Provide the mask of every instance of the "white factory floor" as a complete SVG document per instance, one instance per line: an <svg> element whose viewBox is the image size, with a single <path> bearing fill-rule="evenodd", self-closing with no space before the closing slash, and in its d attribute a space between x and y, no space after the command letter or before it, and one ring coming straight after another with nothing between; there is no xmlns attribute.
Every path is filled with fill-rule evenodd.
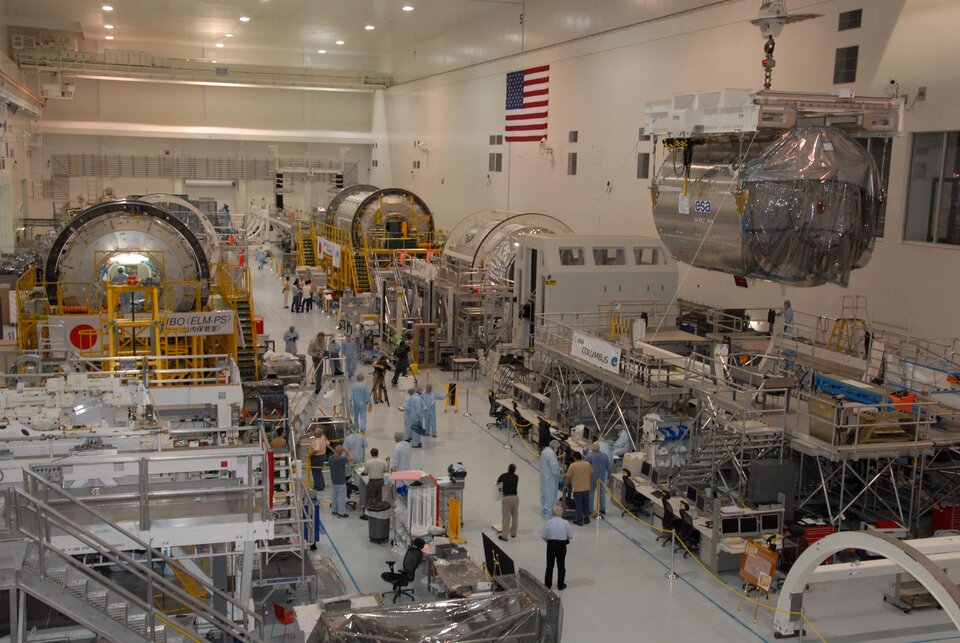
<svg viewBox="0 0 960 643"><path fill-rule="evenodd" d="M664 577L671 564L670 547L662 547L650 530L609 506L606 520L575 529L567 558L567 589L560 593L563 605L563 640L571 642L647 640L649 636L677 641L773 641L772 612L762 609L755 622L754 607L737 597L690 559L676 558L676 581ZM514 439L512 451L504 448L507 435L486 429L487 406L481 382L467 380L470 401L462 400L460 412L442 412L438 403L438 438L424 438L424 448L413 452L413 465L436 475L444 474L449 464L462 461L468 471L464 499L464 531L471 556L483 560L481 533L496 536L489 523L499 521L499 504L494 497L494 481L513 462L519 475L520 527L517 538L502 546L518 565L541 577L545 562L545 545L538 534L544 522L539 513L539 484L537 456ZM943 612L935 609L905 614L881 601L893 577L813 586L806 594L804 608L812 623L828 641L849 643L875 641L960 641L960 635ZM354 512L346 519L333 518L325 505L322 518L326 533L318 543L318 554L330 557L339 566L348 591L383 592L390 588L379 578L387 560L399 560L402 553L367 540L367 524ZM273 271L253 269L256 313L265 316L265 331L281 345L280 336L292 322L299 329L301 354L314 332L335 330L333 319L318 312L296 315L282 308L281 282ZM404 379L400 389L390 389L392 407L377 405L369 416L368 441L389 456L394 431L402 429L402 413L398 410ZM445 384L451 376L436 369L419 380ZM422 577L416 581L418 600L429 599ZM726 574L723 580L738 589L740 584L735 574ZM803 640L818 640L810 631Z"/></svg>

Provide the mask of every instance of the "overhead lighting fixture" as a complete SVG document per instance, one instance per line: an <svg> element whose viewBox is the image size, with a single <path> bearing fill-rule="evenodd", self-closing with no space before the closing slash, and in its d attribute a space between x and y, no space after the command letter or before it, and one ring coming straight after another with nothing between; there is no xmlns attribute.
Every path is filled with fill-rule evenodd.
<svg viewBox="0 0 960 643"><path fill-rule="evenodd" d="M369 24L365 26L365 30L370 31L374 30L375 28L375 26L373 25L369 25Z"/></svg>
<svg viewBox="0 0 960 643"><path fill-rule="evenodd" d="M250 18L247 16L240 16L239 21L245 23L250 21Z"/></svg>
<svg viewBox="0 0 960 643"><path fill-rule="evenodd" d="M108 11L106 12L113 11L113 6L109 5L104 5L101 7L103 11Z"/></svg>
<svg viewBox="0 0 960 643"><path fill-rule="evenodd" d="M414 10L414 7L411 5L404 5L402 8L402 10L406 12L410 12Z"/></svg>
<svg viewBox="0 0 960 643"><path fill-rule="evenodd" d="M105 23L104 28L110 30L114 29L114 26L111 24L106 24Z"/></svg>
<svg viewBox="0 0 960 643"><path fill-rule="evenodd" d="M223 35L227 38L233 38L235 34L231 33L227 33Z"/></svg>
<svg viewBox="0 0 960 643"><path fill-rule="evenodd" d="M110 35L108 35L104 37L106 38L104 39L109 40L114 40L114 36Z"/></svg>
<svg viewBox="0 0 960 643"><path fill-rule="evenodd" d="M215 46L217 48L223 48L225 45L222 43L216 43Z"/></svg>
<svg viewBox="0 0 960 643"><path fill-rule="evenodd" d="M319 49L317 53L322 54L326 54L327 52L327 50L325 49Z"/></svg>
<svg viewBox="0 0 960 643"><path fill-rule="evenodd" d="M345 43L345 41L341 40L337 40L335 44L340 45L344 45Z"/></svg>
<svg viewBox="0 0 960 643"><path fill-rule="evenodd" d="M212 64L216 64L217 62L217 60L211 60L211 61Z"/></svg>

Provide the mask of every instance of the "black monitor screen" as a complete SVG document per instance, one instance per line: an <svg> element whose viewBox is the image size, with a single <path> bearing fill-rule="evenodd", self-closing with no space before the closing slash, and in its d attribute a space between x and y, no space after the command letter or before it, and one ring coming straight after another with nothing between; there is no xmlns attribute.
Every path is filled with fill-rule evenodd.
<svg viewBox="0 0 960 643"><path fill-rule="evenodd" d="M739 520L736 518L724 518L721 523L721 534L734 534L739 532Z"/></svg>
<svg viewBox="0 0 960 643"><path fill-rule="evenodd" d="M649 478L651 469L650 463L644 460L641 465L640 475Z"/></svg>
<svg viewBox="0 0 960 643"><path fill-rule="evenodd" d="M655 485L659 483L659 475L657 471L655 470L651 470L650 475L650 479L651 483Z"/></svg>
<svg viewBox="0 0 960 643"><path fill-rule="evenodd" d="M740 518L740 532L748 534L758 532L758 522L757 517L753 516L749 517L745 516Z"/></svg>
<svg viewBox="0 0 960 643"><path fill-rule="evenodd" d="M686 494L687 498L690 502L696 503L698 496L698 491L696 487L691 485L688 485Z"/></svg>
<svg viewBox="0 0 960 643"><path fill-rule="evenodd" d="M761 516L761 527L762 531L780 531L780 518L778 514L766 514Z"/></svg>
<svg viewBox="0 0 960 643"><path fill-rule="evenodd" d="M699 511L705 512L705 496L701 495L696 498L696 506Z"/></svg>

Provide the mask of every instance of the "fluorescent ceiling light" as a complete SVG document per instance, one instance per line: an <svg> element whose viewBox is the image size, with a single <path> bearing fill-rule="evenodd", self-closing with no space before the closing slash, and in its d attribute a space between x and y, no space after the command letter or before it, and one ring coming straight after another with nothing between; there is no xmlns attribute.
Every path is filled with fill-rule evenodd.
<svg viewBox="0 0 960 643"><path fill-rule="evenodd" d="M133 82L213 87L257 88L305 91L358 93L373 93L376 88L302 86L281 84L272 84L211 81L187 80L173 80L149 78L122 77L93 74L82 74L77 74L77 78L108 81Z"/></svg>
<svg viewBox="0 0 960 643"><path fill-rule="evenodd" d="M222 43L216 43L215 46L217 48L223 48L225 45Z"/></svg>
<svg viewBox="0 0 960 643"><path fill-rule="evenodd" d="M216 64L217 62L217 60L212 60L211 63Z"/></svg>
<svg viewBox="0 0 960 643"><path fill-rule="evenodd" d="M114 25L110 24L106 24L105 23L104 28L110 30L114 29Z"/></svg>
<svg viewBox="0 0 960 643"><path fill-rule="evenodd" d="M344 45L345 43L345 41L341 40L337 40L335 44L340 45Z"/></svg>
<svg viewBox="0 0 960 643"><path fill-rule="evenodd" d="M227 38L233 38L235 34L231 33L226 33L225 36Z"/></svg>
<svg viewBox="0 0 960 643"><path fill-rule="evenodd" d="M365 26L365 30L370 31L374 30L375 28L375 26L373 25L369 25L369 24Z"/></svg>
<svg viewBox="0 0 960 643"><path fill-rule="evenodd" d="M249 22L250 20L250 18L246 16L241 16L239 19L240 22Z"/></svg>
<svg viewBox="0 0 960 643"><path fill-rule="evenodd" d="M402 10L406 12L410 12L414 10L414 7L411 5L404 5L402 8Z"/></svg>
<svg viewBox="0 0 960 643"><path fill-rule="evenodd" d="M322 49L318 50L319 55L320 54L324 54L327 53L327 50L325 49Z"/></svg>
<svg viewBox="0 0 960 643"><path fill-rule="evenodd" d="M109 40L114 40L114 36L110 35L108 35L104 37L106 38L104 39Z"/></svg>
<svg viewBox="0 0 960 643"><path fill-rule="evenodd" d="M101 7L103 11L108 11L106 12L113 11L113 6L109 5L104 5Z"/></svg>

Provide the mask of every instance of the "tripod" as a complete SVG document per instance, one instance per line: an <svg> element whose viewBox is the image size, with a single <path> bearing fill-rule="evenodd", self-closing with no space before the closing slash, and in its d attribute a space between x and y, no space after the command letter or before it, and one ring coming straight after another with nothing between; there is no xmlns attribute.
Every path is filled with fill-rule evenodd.
<svg viewBox="0 0 960 643"><path fill-rule="evenodd" d="M389 407L390 405L387 387L385 385L385 377L383 371L375 372L374 379L374 385L372 394L375 399L379 400L381 396L383 400Z"/></svg>

